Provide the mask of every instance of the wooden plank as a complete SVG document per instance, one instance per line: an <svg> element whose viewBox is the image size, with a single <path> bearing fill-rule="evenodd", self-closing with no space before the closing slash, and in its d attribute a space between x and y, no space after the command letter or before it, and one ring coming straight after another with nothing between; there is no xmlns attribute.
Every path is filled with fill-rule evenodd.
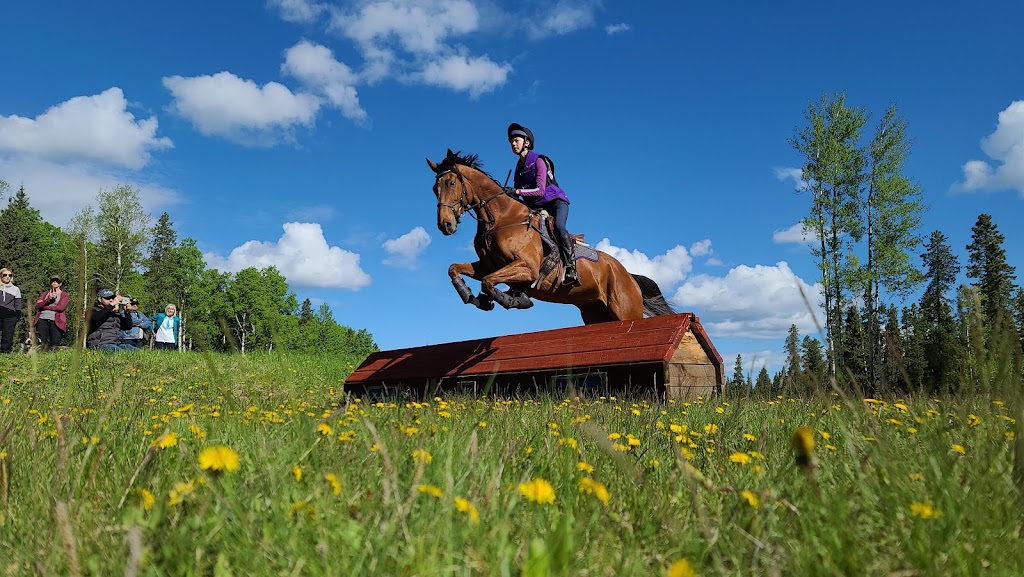
<svg viewBox="0 0 1024 577"><path fill-rule="evenodd" d="M708 386L712 387L717 384L715 367L709 364L701 365L672 363L668 365L667 384L673 386Z"/></svg>
<svg viewBox="0 0 1024 577"><path fill-rule="evenodd" d="M670 362L688 364L711 364L711 360L699 342L693 332L687 332L681 339L672 356Z"/></svg>

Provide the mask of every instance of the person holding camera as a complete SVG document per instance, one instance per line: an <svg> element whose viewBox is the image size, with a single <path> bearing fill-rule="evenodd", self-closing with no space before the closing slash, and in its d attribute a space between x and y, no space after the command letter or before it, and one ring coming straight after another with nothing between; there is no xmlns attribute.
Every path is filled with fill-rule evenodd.
<svg viewBox="0 0 1024 577"><path fill-rule="evenodd" d="M88 317L88 334L86 340L86 345L88 349L117 351L138 349L131 345L121 343L119 332L133 328L131 317L122 310L122 296L109 289L102 289L97 295L97 303L90 309Z"/></svg>
<svg viewBox="0 0 1024 577"><path fill-rule="evenodd" d="M8 353L12 352L16 326L22 315L23 301L20 288L13 284L13 273L11 269L5 267L0 269L0 353Z"/></svg>
<svg viewBox="0 0 1024 577"><path fill-rule="evenodd" d="M67 329L67 321L65 312L70 300L68 293L62 290L62 280L60 276L54 274L50 279L50 288L39 295L35 304L36 313L33 321L40 344L44 351L60 346Z"/></svg>
<svg viewBox="0 0 1024 577"><path fill-rule="evenodd" d="M150 318L143 314L139 309L139 301L134 298L124 297L125 301L124 313L130 317L133 325L131 329L120 332L120 338L122 343L127 344L139 349L144 348L143 344L145 337L145 330L150 328L152 323Z"/></svg>

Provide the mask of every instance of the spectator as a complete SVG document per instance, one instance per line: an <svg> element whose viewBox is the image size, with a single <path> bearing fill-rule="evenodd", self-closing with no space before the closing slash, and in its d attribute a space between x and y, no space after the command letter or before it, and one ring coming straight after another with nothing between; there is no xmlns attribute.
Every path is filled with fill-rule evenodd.
<svg viewBox="0 0 1024 577"><path fill-rule="evenodd" d="M35 304L36 313L34 319L35 332L44 351L60 346L67 329L67 322L65 310L70 300L68 293L62 290L62 278L56 274L50 277L50 289L39 295Z"/></svg>
<svg viewBox="0 0 1024 577"><path fill-rule="evenodd" d="M157 314L153 319L153 330L155 334L155 348L165 350L175 350L178 346L178 338L180 326L180 317L176 316L176 306L173 304L168 304L165 309L165 312Z"/></svg>
<svg viewBox="0 0 1024 577"><path fill-rule="evenodd" d="M151 327L153 321L139 311L139 301L134 298L125 297L126 301L125 308L125 314L130 317L133 325L131 329L120 333L121 342L140 349L144 348L143 344L145 337L145 331Z"/></svg>
<svg viewBox="0 0 1024 577"><path fill-rule="evenodd" d="M108 289L102 289L97 296L97 302L89 312L88 321L88 335L85 343L89 349L118 351L123 350L138 350L137 347L120 343L120 331L132 328L131 318L120 309L123 297Z"/></svg>
<svg viewBox="0 0 1024 577"><path fill-rule="evenodd" d="M12 353L15 329L22 314L23 301L20 289L13 284L13 272L8 268L0 268L0 353Z"/></svg>

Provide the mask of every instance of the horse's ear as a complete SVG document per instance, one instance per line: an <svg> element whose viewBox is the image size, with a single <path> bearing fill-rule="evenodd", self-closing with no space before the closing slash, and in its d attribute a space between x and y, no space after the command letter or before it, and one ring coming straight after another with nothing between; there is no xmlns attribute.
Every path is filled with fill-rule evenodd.
<svg viewBox="0 0 1024 577"><path fill-rule="evenodd" d="M450 159L455 159L456 157L455 153L450 149L447 149L447 158Z"/></svg>
<svg viewBox="0 0 1024 577"><path fill-rule="evenodd" d="M425 159L428 165L435 173L438 171L438 167L439 165L435 163L428 158Z"/></svg>

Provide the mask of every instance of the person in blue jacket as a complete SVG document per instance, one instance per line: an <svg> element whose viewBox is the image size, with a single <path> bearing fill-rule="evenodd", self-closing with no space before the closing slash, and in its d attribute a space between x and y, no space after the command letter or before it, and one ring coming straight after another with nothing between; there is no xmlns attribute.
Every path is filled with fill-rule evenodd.
<svg viewBox="0 0 1024 577"><path fill-rule="evenodd" d="M168 304L165 308L165 312L157 314L153 318L152 330L155 332L155 349L172 350L177 350L180 328L180 318L176 314L176 305L172 304Z"/></svg>
<svg viewBox="0 0 1024 577"><path fill-rule="evenodd" d="M531 130L517 123L511 123L506 131L512 152L519 157L514 173L514 192L523 198L523 202L532 209L545 209L553 218L556 239L565 270L563 284L570 285L579 285L579 280L575 262L575 254L572 241L566 229L566 224L569 212L569 201L566 194L555 181L553 164L543 156L534 151L534 137Z"/></svg>

